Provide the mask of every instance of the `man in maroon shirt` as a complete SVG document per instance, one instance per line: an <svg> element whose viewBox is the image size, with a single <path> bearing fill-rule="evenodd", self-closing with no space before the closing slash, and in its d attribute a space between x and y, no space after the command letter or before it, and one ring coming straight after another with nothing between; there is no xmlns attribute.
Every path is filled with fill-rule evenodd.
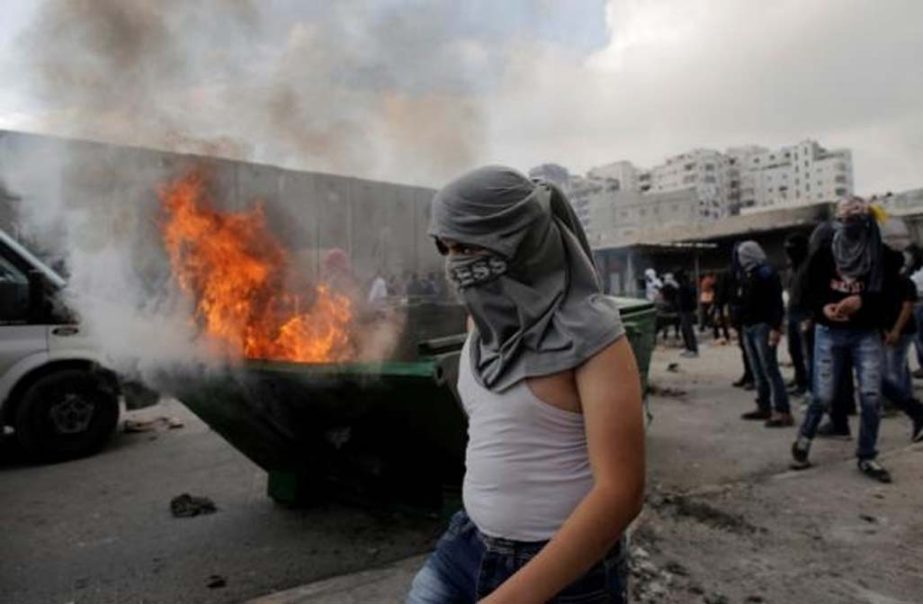
<svg viewBox="0 0 923 604"><path fill-rule="evenodd" d="M793 469L809 467L808 457L810 446L824 412L833 403L837 380L848 358L852 360L860 388L861 419L857 453L859 470L868 476L882 482L891 482L890 474L875 459L881 408L882 331L889 328L885 291L889 290L884 260L885 249L878 226L871 214L868 202L858 197L850 197L839 202L829 245L824 245L811 257L806 299L815 322L814 395L803 421L798 438L792 446Z"/></svg>

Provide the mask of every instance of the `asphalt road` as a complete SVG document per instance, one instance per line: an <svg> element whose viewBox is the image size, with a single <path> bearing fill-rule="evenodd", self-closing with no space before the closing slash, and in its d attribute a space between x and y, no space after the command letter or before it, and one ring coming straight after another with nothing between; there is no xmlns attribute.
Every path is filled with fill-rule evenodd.
<svg viewBox="0 0 923 604"><path fill-rule="evenodd" d="M237 602L327 577L377 566L426 550L440 528L435 520L358 510L331 505L305 510L290 510L275 504L265 496L266 475L175 401L134 413L135 417L171 416L183 420L185 427L133 434L120 433L107 449L91 458L49 466L28 466L5 448L0 456L0 601L19 604L132 602L136 603ZM182 493L210 497L218 507L217 513L191 518L173 518L169 500Z"/></svg>

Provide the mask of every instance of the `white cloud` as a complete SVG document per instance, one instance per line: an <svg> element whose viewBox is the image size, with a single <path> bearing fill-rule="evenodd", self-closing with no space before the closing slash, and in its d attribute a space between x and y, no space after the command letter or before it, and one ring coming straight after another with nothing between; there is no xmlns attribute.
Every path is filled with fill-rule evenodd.
<svg viewBox="0 0 923 604"><path fill-rule="evenodd" d="M535 14L500 37L497 23L483 25L494 34L479 37L475 28L457 29L461 9L449 2L428 3L426 11L398 1L371 15L352 2L295 16L260 8L262 28L235 12L209 17L212 28L196 37L166 9L160 39L179 43L141 46L135 63L122 64L123 52L106 55L103 63L85 61L89 53L100 52L78 28L43 51L72 75L112 64L124 69L84 92L78 86L44 97L35 93L33 74L8 58L0 60L0 72L10 84L0 97L0 125L43 124L47 130L93 137L92 128L154 139L154 145L208 139L235 155L302 167L432 185L473 164L497 160L524 168L552 160L579 171L621 158L652 166L669 155L697 147L723 148L752 142L775 147L813 137L828 147L853 149L857 191L871 192L923 186L923 70L917 65L923 51L923 3L916 0L774 0L611 0L596 17L607 21L609 42L594 54L554 44L533 29L575 28L572 22L544 9L549 0L535 0ZM107 23L96 9L82 27L92 33ZM59 87L71 81L57 77L48 81ZM45 6L74 6L60 1Z"/></svg>
<svg viewBox="0 0 923 604"><path fill-rule="evenodd" d="M558 48L520 47L511 49L505 87L491 101L492 155L525 167L550 159L581 170L605 162L626 158L649 166L668 155L696 147L723 147L748 143L776 146L814 137L826 146L853 148L857 190L865 192L923 186L921 167L923 136L923 71L917 65L923 54L923 3L911 1L876 2L853 0L780 1L768 3L751 0L610 0L606 13L610 37L607 47L582 62Z"/></svg>

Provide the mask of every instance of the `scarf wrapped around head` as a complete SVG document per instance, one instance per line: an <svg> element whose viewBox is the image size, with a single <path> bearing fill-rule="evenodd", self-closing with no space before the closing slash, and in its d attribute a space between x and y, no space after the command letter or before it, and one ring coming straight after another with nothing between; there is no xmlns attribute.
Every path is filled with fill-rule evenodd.
<svg viewBox="0 0 923 604"><path fill-rule="evenodd" d="M870 292L880 292L883 284L883 250L880 230L870 211L868 202L858 197L850 197L839 202L836 211L831 248L838 272L844 277L850 279L866 278L866 289Z"/></svg>
<svg viewBox="0 0 923 604"><path fill-rule="evenodd" d="M483 249L482 253L448 256L447 275L455 284L476 325L469 348L473 373L480 384L498 392L528 377L547 375L576 367L625 333L615 300L602 293L586 236L564 194L551 184L532 181L509 167L489 166L469 172L446 185L433 199L430 233L444 253L443 238Z"/></svg>
<svg viewBox="0 0 923 604"><path fill-rule="evenodd" d="M749 273L766 262L766 255L763 249L756 241L749 240L741 243L737 246L736 251L737 259L739 264L745 273Z"/></svg>

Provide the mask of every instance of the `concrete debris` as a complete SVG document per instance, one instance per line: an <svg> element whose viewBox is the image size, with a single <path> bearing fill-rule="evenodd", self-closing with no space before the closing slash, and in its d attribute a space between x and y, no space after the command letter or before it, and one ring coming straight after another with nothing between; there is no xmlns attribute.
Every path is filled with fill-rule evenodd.
<svg viewBox="0 0 923 604"><path fill-rule="evenodd" d="M197 497L184 493L171 500L170 506L171 512L174 517L192 517L200 515L216 513L217 508L213 501L206 497Z"/></svg>
<svg viewBox="0 0 923 604"><path fill-rule="evenodd" d="M724 531L742 533L751 533L764 532L765 530L748 522L743 516L726 512L715 507L708 503L693 500L690 496L675 494L666 494L661 496L653 496L649 498L651 505L660 512L668 513L680 518L687 518Z"/></svg>
<svg viewBox="0 0 923 604"><path fill-rule="evenodd" d="M164 430L180 429L184 427L184 422L178 418L162 416L148 420L142 420L126 419L123 425L123 432L128 433L140 433Z"/></svg>
<svg viewBox="0 0 923 604"><path fill-rule="evenodd" d="M666 397L679 398L686 397L687 391L678 388L664 387L659 386L656 384L651 383L648 387L648 391L649 395Z"/></svg>
<svg viewBox="0 0 923 604"><path fill-rule="evenodd" d="M208 589L224 588L227 584L227 580L223 577L219 575L211 575L208 580L207 585Z"/></svg>

